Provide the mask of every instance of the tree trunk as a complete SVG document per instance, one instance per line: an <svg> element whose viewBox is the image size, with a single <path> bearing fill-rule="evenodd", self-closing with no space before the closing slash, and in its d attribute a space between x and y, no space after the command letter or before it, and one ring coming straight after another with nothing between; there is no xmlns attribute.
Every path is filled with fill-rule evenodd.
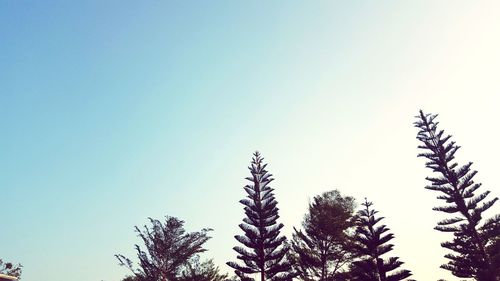
<svg viewBox="0 0 500 281"><path fill-rule="evenodd" d="M319 280L324 281L326 280L326 257L323 253L321 258L322 264L322 266L321 279Z"/></svg>

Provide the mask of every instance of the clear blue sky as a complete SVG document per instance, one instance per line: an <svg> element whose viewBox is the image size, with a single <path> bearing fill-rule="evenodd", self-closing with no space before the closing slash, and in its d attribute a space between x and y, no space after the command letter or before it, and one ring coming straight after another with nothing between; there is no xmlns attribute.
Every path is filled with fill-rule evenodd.
<svg viewBox="0 0 500 281"><path fill-rule="evenodd" d="M456 136L464 160L475 160L479 180L498 197L499 193L496 168L500 153L487 147L499 144L499 133L490 129L498 122L500 46L500 6L498 2L440 1L245 1L36 1L0 0L0 186L1 202L0 257L24 264L23 280L83 281L96 280L117 281L128 273L112 256L119 252L133 257L133 244L138 242L132 226L145 224L147 217L177 216L185 220L188 231L209 227L216 229L206 257L213 257L223 271L230 271L223 263L236 257L232 249L243 212L237 201L244 196L242 187L253 150L261 150L277 179L274 184L286 233L299 224L310 197L335 187L345 194L371 198L396 236L396 252L420 280L454 279L438 267L444 260L439 243L448 237L432 230L439 217L430 209L435 203L434 195L424 189L426 172L422 158L418 160L412 118L420 108L441 113L443 126Z"/></svg>

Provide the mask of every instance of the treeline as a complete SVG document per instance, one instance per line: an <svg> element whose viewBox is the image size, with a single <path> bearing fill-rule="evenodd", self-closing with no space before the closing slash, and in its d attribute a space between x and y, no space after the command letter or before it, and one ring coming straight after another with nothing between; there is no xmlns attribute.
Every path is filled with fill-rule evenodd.
<svg viewBox="0 0 500 281"><path fill-rule="evenodd" d="M223 274L212 260L200 261L199 254L205 252L203 245L208 240L211 229L187 233L183 227L183 221L173 217L166 217L164 222L150 218L150 225L135 229L145 246L136 246L138 266L122 255L116 255L120 265L130 268L132 275L123 280L150 281L194 281L263 280L276 281L282 280L327 281L386 281L411 280L412 272L404 267L402 259L391 255L393 235L387 226L382 223L383 217L378 214L372 202L365 199L358 210L354 197L341 194L337 189L312 198L300 228L295 228L290 239L280 234L284 224L278 223L279 213L272 183L273 178L259 152L255 152L249 168L248 184L244 188L247 196L240 201L244 209L244 216L240 225L241 234L235 236L236 244L233 248L237 259L226 264L235 270L233 278ZM427 159L425 165L432 173L427 179L429 183L425 188L438 193L437 199L442 200L444 205L432 209L448 214L448 218L437 223L435 230L451 233L451 239L440 245L450 251L445 256L449 261L440 267L449 270L454 276L482 281L500 281L500 215L483 219L484 212L496 203L498 198L489 198L489 191L480 191L481 184L473 181L477 171L471 170L472 162L461 165L455 162L454 157L459 148L444 131L438 129L437 115L425 114L421 110L414 125L418 130L417 138L422 152L417 156Z"/></svg>

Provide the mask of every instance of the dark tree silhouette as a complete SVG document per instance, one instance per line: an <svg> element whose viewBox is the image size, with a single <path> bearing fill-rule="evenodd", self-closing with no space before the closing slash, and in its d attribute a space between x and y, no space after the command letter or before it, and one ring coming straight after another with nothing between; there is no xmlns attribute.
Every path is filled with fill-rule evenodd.
<svg viewBox="0 0 500 281"><path fill-rule="evenodd" d="M495 274L500 277L500 236L498 236L490 242L486 249L486 250L490 256L493 266L493 268L496 268Z"/></svg>
<svg viewBox="0 0 500 281"><path fill-rule="evenodd" d="M263 164L263 160L259 152L255 152L250 167L251 176L246 178L252 183L244 187L248 197L239 202L244 205L245 216L243 223L238 226L244 231L244 235L236 235L235 238L245 247L237 246L233 248L238 254L237 258L243 261L244 265L241 265L235 262L228 262L227 264L234 269L237 276L244 280L255 280L248 275L255 274L260 274L260 281L269 280L290 280L295 274L291 268L291 264L285 257L290 248L282 245L287 239L279 234L284 224L277 223L277 219L279 218L277 204L273 191L269 184L273 179L272 176L266 169L267 164Z"/></svg>
<svg viewBox="0 0 500 281"><path fill-rule="evenodd" d="M300 273L299 278L307 281L318 280L322 281L329 280L344 280L342 274L353 257L352 231L356 221L353 219L355 207L355 199L349 196L343 197L338 190L333 190L314 197L309 206L308 212L305 216L302 224L303 230L295 230L292 241L292 248L297 261L296 263Z"/></svg>
<svg viewBox="0 0 500 281"><path fill-rule="evenodd" d="M387 243L395 237L392 233L387 233L389 230L386 225L376 225L384 218L375 216L378 212L371 208L372 204L365 199L363 205L365 207L358 212L358 226L356 230L358 244L356 246L360 259L354 262L353 270L354 280L365 281L396 281L405 279L412 275L409 270L396 270L404 263L397 257L383 258L383 255L389 252L393 249L393 245Z"/></svg>
<svg viewBox="0 0 500 281"><path fill-rule="evenodd" d="M15 264L8 262L4 262L1 258L0 261L0 274L3 274L15 277L17 277L19 280L22 272L22 265L20 264Z"/></svg>
<svg viewBox="0 0 500 281"><path fill-rule="evenodd" d="M197 232L186 233L183 227L184 222L174 217L166 217L165 224L158 220L150 218L151 227L145 226L143 231L136 226L135 229L139 237L143 240L146 250L142 250L140 246L135 245L139 262L139 268L135 269L131 260L121 255L115 255L119 261L120 265L125 266L132 271L139 281L172 281L178 279L182 270L189 265L190 260L198 254L204 252L203 244L211 238L207 234L212 229L203 229Z"/></svg>
<svg viewBox="0 0 500 281"><path fill-rule="evenodd" d="M455 144L450 135L445 135L443 130L438 130L438 124L435 120L437 115L424 113L420 111L414 126L419 129L417 139L423 144L417 147L426 151L417 155L427 159L426 167L434 172L434 176L425 178L432 184L424 188L431 190L441 192L437 198L446 202L444 206L432 208L436 210L455 215L439 222L435 229L444 232L450 232L455 235L452 241L441 243L442 246L456 253L444 256L450 261L440 267L450 271L457 277L467 278L471 277L481 281L489 281L500 280L500 276L494 273L497 267L493 262L487 248L494 238L500 236L500 214L482 223L483 212L489 209L498 199L485 200L491 191L487 191L476 194L481 185L480 183L475 183L473 179L477 172L471 169L472 161L462 166L454 162L455 154L460 147Z"/></svg>

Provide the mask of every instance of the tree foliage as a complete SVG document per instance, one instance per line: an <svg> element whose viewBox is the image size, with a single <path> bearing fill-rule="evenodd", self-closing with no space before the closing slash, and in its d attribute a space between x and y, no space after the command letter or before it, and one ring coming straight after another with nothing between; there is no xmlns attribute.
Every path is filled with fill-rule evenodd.
<svg viewBox="0 0 500 281"><path fill-rule="evenodd" d="M354 280L365 281L397 281L405 279L412 275L409 270L396 270L404 263L397 257L384 258L383 256L392 250L394 245L387 243L395 237L392 233L388 233L389 230L386 225L377 225L384 217L376 217L377 211L371 208L372 204L365 199L363 205L365 207L358 212L358 226L356 230L356 235L357 243L356 248L359 255L360 259L354 262L352 272Z"/></svg>
<svg viewBox="0 0 500 281"><path fill-rule="evenodd" d="M227 274L221 274L219 268L214 265L213 260L207 260L201 263L199 255L198 255L190 259L192 260L185 266L181 273L179 278L176 280L181 281L222 281L227 280L228 276Z"/></svg>
<svg viewBox="0 0 500 281"><path fill-rule="evenodd" d="M22 265L20 264L14 264L10 262L4 262L1 258L0 261L0 274L3 274L15 277L17 277L19 280L22 272Z"/></svg>
<svg viewBox="0 0 500 281"><path fill-rule="evenodd" d="M445 135L443 130L438 130L437 114L424 114L421 110L414 125L419 129L417 139L422 143L418 147L424 151L417 156L427 158L426 167L433 171L433 176L425 178L431 183L425 188L441 193L436 199L443 200L446 204L432 209L449 214L450 218L440 221L435 229L444 232L450 232L454 235L453 240L440 244L444 247L455 252L445 255L450 261L441 267L448 270L458 277L467 278L471 277L481 281L489 281L500 280L490 253L486 249L494 238L499 236L500 230L499 224L500 220L500 214L483 222L483 213L491 207L499 198L487 199L491 191L477 192L481 185L473 180L477 172L471 169L472 161L462 166L455 162L455 154L459 148L451 139L451 135Z"/></svg>
<svg viewBox="0 0 500 281"><path fill-rule="evenodd" d="M127 267L132 271L139 281L169 281L178 280L183 269L189 265L190 260L198 254L204 252L203 244L209 239L208 233L212 229L203 229L197 232L186 233L183 227L184 222L174 217L167 216L164 223L156 219L148 218L152 226L144 226L144 230L139 229L136 225L135 229L147 249L143 250L139 245L135 245L139 262L139 267L135 269L132 261L122 255L115 255L121 265Z"/></svg>
<svg viewBox="0 0 500 281"><path fill-rule="evenodd" d="M299 278L307 281L318 280L322 281L331 280L342 280L342 274L353 257L352 236L352 231L355 221L353 218L355 207L355 199L349 196L343 197L338 190L333 190L314 197L312 201L309 205L308 212L305 216L302 225L302 230L295 229L292 241L292 247L297 261L296 263L300 273Z"/></svg>
<svg viewBox="0 0 500 281"><path fill-rule="evenodd" d="M284 236L280 236L280 230L284 227L282 223L277 224L278 214L277 202L274 195L273 190L269 185L273 179L272 176L266 169L267 164L264 164L259 152L255 152L249 169L252 176L245 178L252 183L243 187L247 194L247 198L239 201L244 205L245 217L239 226L245 235L236 235L234 238L244 246L237 246L233 248L238 254L237 258L243 261L243 265L233 262L226 263L234 269L237 276L244 280L255 280L250 275L259 273L261 281L268 280L290 280L295 274L291 269L291 263L285 258L289 248L283 245L286 239Z"/></svg>
<svg viewBox="0 0 500 281"><path fill-rule="evenodd" d="M500 276L500 236L498 236L493 239L489 243L486 248L487 253L490 255L492 264L494 269L496 269L494 273L498 276Z"/></svg>

